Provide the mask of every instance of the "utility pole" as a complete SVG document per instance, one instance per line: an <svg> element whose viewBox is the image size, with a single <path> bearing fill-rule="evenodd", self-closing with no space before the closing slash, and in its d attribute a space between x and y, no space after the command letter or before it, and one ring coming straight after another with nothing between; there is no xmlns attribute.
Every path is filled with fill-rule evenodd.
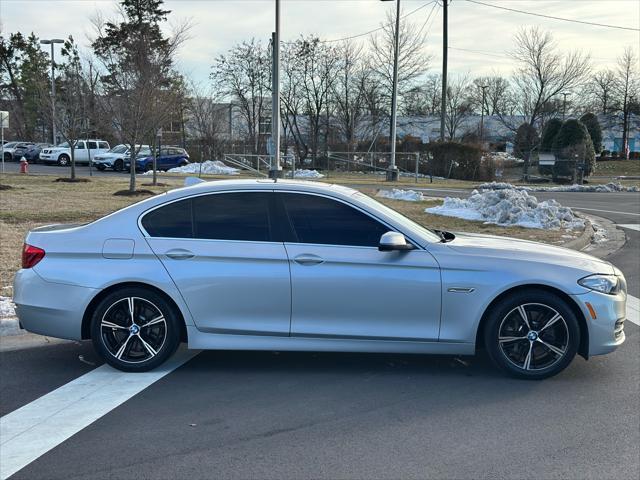
<svg viewBox="0 0 640 480"><path fill-rule="evenodd" d="M566 100L569 93L565 92L562 93L562 94L564 98L563 101L563 111L562 118L563 122L565 121L566 111Z"/></svg>
<svg viewBox="0 0 640 480"><path fill-rule="evenodd" d="M280 66L280 0L275 0L275 31L272 37L273 41L272 50L273 63L272 86L272 126L273 160L269 174L270 178L278 178L282 173L280 162L280 84L279 80Z"/></svg>
<svg viewBox="0 0 640 480"><path fill-rule="evenodd" d="M40 40L40 44L50 45L51 49L51 91L52 101L51 99L52 107L52 144L55 145L57 144L56 140L57 136L55 119L56 115L55 101L56 97L55 86L55 69L54 48L54 44L63 44L65 40L59 39L51 39L49 40Z"/></svg>
<svg viewBox="0 0 640 480"><path fill-rule="evenodd" d="M444 142L445 136L446 101L447 83L447 72L448 50L448 0L443 0L443 55L442 78L442 90L441 113L440 141Z"/></svg>
<svg viewBox="0 0 640 480"><path fill-rule="evenodd" d="M483 85L479 87L482 89L482 99L481 112L480 133L480 137L481 145L485 144L484 143L484 114L485 98L486 90L488 87L488 85Z"/></svg>

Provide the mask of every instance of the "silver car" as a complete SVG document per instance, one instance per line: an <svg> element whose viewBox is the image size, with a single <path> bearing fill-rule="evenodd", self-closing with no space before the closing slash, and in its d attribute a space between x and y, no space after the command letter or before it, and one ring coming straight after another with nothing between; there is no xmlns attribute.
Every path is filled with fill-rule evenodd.
<svg viewBox="0 0 640 480"><path fill-rule="evenodd" d="M622 273L609 263L576 251L521 240L473 234L454 234L426 229L362 193L340 186L294 181L238 180L201 183L152 197L86 225L57 225L39 228L27 233L23 254L23 267L15 276L14 297L22 327L38 334L77 340L90 338L104 361L124 371L146 371L163 363L183 340L191 349L224 349L381 352L471 355L483 347L495 364L514 376L539 379L561 372L578 353L584 357L609 353L625 340L626 284Z"/></svg>

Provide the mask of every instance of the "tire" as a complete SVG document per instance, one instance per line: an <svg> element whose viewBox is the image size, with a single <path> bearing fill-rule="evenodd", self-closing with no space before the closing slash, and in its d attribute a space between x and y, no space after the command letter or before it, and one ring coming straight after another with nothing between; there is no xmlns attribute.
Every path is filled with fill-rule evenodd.
<svg viewBox="0 0 640 480"><path fill-rule="evenodd" d="M153 171L153 165L152 163L148 163L144 168L144 171L148 172Z"/></svg>
<svg viewBox="0 0 640 480"><path fill-rule="evenodd" d="M96 168L100 171L104 171L106 167L102 164L98 164L97 166L96 164Z"/></svg>
<svg viewBox="0 0 640 480"><path fill-rule="evenodd" d="M64 154L63 154L61 155L60 155L57 162L59 166L68 166L70 163L70 158L68 155Z"/></svg>
<svg viewBox="0 0 640 480"><path fill-rule="evenodd" d="M490 358L495 365L514 377L526 379L538 380L550 377L559 373L569 365L575 356L580 342L580 330L577 318L565 301L552 293L539 290L525 290L508 296L492 308L484 328L484 344ZM525 322L522 312L527 317Z"/></svg>
<svg viewBox="0 0 640 480"><path fill-rule="evenodd" d="M119 172L123 170L124 168L124 162L122 159L118 159L114 162L113 166L113 170Z"/></svg>
<svg viewBox="0 0 640 480"><path fill-rule="evenodd" d="M5 154L4 152L4 161L7 162L8 162L12 161L12 157L13 158L11 153L6 152Z"/></svg>
<svg viewBox="0 0 640 480"><path fill-rule="evenodd" d="M128 372L143 372L151 370L165 362L176 350L180 342L181 332L181 322L179 315L163 296L152 290L140 287L126 287L111 293L101 300L93 312L91 319L91 337L95 349L105 362L117 369ZM130 310L132 304L136 323L132 322Z"/></svg>

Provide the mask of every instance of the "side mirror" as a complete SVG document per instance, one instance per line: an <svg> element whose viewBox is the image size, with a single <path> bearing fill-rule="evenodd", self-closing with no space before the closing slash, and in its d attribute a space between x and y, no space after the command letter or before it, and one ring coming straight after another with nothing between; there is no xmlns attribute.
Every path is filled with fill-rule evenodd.
<svg viewBox="0 0 640 480"><path fill-rule="evenodd" d="M379 251L406 251L414 249L413 244L407 243L405 236L401 233L390 231L382 235L378 247Z"/></svg>

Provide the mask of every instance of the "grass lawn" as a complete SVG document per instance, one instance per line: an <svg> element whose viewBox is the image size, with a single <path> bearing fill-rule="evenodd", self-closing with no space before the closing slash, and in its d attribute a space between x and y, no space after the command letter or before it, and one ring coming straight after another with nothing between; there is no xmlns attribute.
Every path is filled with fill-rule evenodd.
<svg viewBox="0 0 640 480"><path fill-rule="evenodd" d="M608 176L612 177L619 176L640 176L640 160L611 160L609 161L598 161L596 165L596 169L594 173L595 176Z"/></svg>
<svg viewBox="0 0 640 480"><path fill-rule="evenodd" d="M7 295L15 273L20 267L20 251L24 237L28 230L37 226L55 223L86 223L148 197L113 196L114 192L128 188L128 177L95 177L88 183L73 183L55 182L55 176L6 174L0 177L0 185L11 187L0 191L0 295ZM426 214L423 209L439 204L439 201L407 202L384 199L377 199L426 226L443 230L475 232L529 239L550 243L560 243L569 239L561 237L567 232L529 229L517 227L506 228L453 218ZM352 174L328 178L331 182L355 185L362 183L364 192L375 197L377 189L363 186L378 183L386 189L394 186L407 189L411 187L413 179L403 179L395 185L381 179L361 178L375 176L359 175L361 182L357 182ZM160 180L167 186L153 187L147 185L152 179L138 179L138 188L160 193L183 185L184 177L163 175ZM460 187L473 187L473 182L445 181L439 180L437 186ZM228 178L208 176L207 179ZM420 185L425 186L425 179L421 179Z"/></svg>

